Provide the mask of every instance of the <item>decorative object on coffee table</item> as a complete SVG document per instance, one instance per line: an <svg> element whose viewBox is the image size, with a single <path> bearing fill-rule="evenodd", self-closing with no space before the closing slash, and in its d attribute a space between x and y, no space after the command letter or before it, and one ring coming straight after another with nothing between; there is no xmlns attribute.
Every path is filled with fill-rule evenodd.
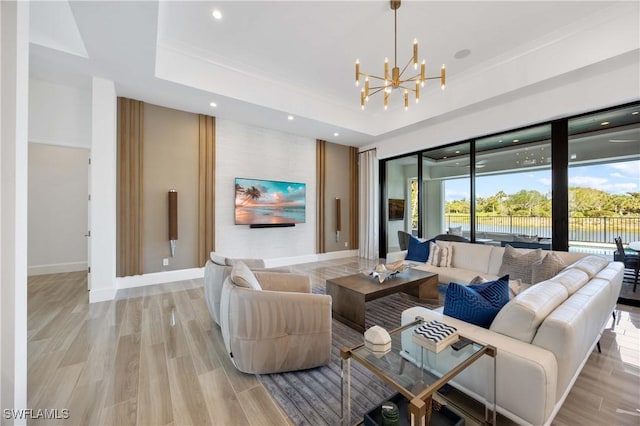
<svg viewBox="0 0 640 426"><path fill-rule="evenodd" d="M391 338L388 332L382 327L375 325L367 330L364 334L364 339L365 347L371 351L376 357L380 357L388 353L391 349Z"/></svg>
<svg viewBox="0 0 640 426"><path fill-rule="evenodd" d="M392 263L388 264L381 264L377 265L372 271L365 270L361 271L364 275L373 277L378 279L379 283L383 283L386 279L395 275L400 272L404 271L406 268L402 261Z"/></svg>

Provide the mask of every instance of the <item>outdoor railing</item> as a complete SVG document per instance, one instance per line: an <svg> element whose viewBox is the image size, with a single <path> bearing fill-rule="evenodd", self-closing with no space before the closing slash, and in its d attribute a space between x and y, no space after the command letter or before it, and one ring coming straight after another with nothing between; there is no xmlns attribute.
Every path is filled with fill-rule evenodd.
<svg viewBox="0 0 640 426"><path fill-rule="evenodd" d="M640 241L640 216L633 217L575 217L569 218L569 240L593 243L614 243L614 238L620 236L623 242ZM476 216L476 232L491 232L517 234L535 236L542 238L552 238L552 222L550 217L508 216ZM446 214L445 219L448 227L462 226L464 231L470 231L470 216L463 214Z"/></svg>

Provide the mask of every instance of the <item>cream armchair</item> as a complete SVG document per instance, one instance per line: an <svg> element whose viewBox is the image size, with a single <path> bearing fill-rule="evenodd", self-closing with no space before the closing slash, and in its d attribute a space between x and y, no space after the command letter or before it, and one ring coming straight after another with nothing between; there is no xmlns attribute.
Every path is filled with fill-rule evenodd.
<svg viewBox="0 0 640 426"><path fill-rule="evenodd" d="M261 374L299 370L329 364L331 355L331 296L311 294L311 283L308 276L290 273L264 272L252 272L243 262L238 262L233 268L223 285L220 308L220 325L227 352L237 369L246 373Z"/></svg>

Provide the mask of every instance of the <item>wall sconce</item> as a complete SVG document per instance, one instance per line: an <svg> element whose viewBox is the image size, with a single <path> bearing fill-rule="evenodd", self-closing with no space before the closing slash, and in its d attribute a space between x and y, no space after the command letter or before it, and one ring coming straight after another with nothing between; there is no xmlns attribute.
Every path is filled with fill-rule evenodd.
<svg viewBox="0 0 640 426"><path fill-rule="evenodd" d="M177 191L172 189L168 193L168 219L169 217L168 235L170 243L171 256L174 257L175 253L176 244L178 237L178 196Z"/></svg>
<svg viewBox="0 0 640 426"><path fill-rule="evenodd" d="M341 227L341 200L338 198L336 198L336 242L339 242Z"/></svg>

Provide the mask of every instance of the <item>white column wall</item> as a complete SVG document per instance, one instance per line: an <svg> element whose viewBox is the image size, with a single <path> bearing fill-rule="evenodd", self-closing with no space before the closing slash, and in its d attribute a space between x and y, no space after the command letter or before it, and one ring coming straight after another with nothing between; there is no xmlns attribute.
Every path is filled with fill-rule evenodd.
<svg viewBox="0 0 640 426"><path fill-rule="evenodd" d="M28 92L29 40L29 2L1 1L0 6L1 37L0 52L0 93L1 97L0 112L0 132L1 136L0 161L1 182L0 187L0 377L0 409L25 409L27 404L27 220ZM26 418L6 419L2 410L2 425L26 425Z"/></svg>
<svg viewBox="0 0 640 426"><path fill-rule="evenodd" d="M92 271L89 275L90 285L90 303L114 299L116 292L116 169L117 142L116 138L117 130L117 97L114 82L94 76L93 81L92 104L92 125L90 179L90 192L91 196L89 222L89 227L91 231L89 265Z"/></svg>
<svg viewBox="0 0 640 426"><path fill-rule="evenodd" d="M312 139L285 133L279 131L247 125L223 119L216 119L216 251L231 257L259 258L270 259L276 258L294 261L297 256L316 256L316 141ZM235 177L306 183L306 222L289 228L274 228L252 229L247 225L235 225L234 211L235 205Z"/></svg>

